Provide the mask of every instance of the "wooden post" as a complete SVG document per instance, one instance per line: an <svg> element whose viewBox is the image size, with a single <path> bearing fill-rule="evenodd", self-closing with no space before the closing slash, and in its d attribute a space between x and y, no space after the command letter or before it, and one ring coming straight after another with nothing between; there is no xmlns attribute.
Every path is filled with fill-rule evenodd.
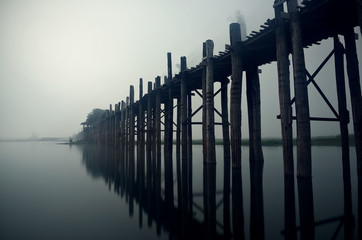
<svg viewBox="0 0 362 240"><path fill-rule="evenodd" d="M131 176L134 176L134 155L135 133L135 117L133 108L134 106L134 87L132 84L130 87L130 97L129 116L129 154L130 166ZM133 184L133 179L131 179L131 180Z"/></svg>
<svg viewBox="0 0 362 240"><path fill-rule="evenodd" d="M145 162L145 134L144 130L145 126L144 121L145 116L144 115L144 110L142 98L143 96L143 80L144 79L140 78L139 87L139 101L138 118L139 124L138 122L139 129L138 127L137 132L138 138L137 136L138 144L138 153L139 157L138 158L140 162L140 177L144 176ZM143 180L141 177L141 181Z"/></svg>
<svg viewBox="0 0 362 240"><path fill-rule="evenodd" d="M206 40L206 79L205 83L206 87L206 105L205 103L206 111L206 122L203 122L203 125L205 125L206 131L206 139L205 143L206 145L206 153L204 153L204 162L211 163L216 163L215 142L214 123L215 125L214 116L214 75L213 56L213 52L214 44L212 40Z"/></svg>
<svg viewBox="0 0 362 240"><path fill-rule="evenodd" d="M173 135L173 107L172 86L172 68L171 57L171 53L167 53L168 71L167 86L168 84L168 96L166 101L164 105L165 109L165 124L164 145L164 153L165 159L171 159L172 155Z"/></svg>
<svg viewBox="0 0 362 240"><path fill-rule="evenodd" d="M187 148L188 158L191 163L192 159L192 123L191 119L192 113L192 98L191 91L188 91L187 100L187 119L189 119L189 121L187 123Z"/></svg>
<svg viewBox="0 0 362 240"><path fill-rule="evenodd" d="M249 125L249 137L250 161L262 161L264 160L263 156L261 138L261 113L260 106L261 102L260 97L260 84L258 70L258 66L249 66L246 71L247 96L248 113Z"/></svg>
<svg viewBox="0 0 362 240"><path fill-rule="evenodd" d="M182 160L187 160L187 92L188 92L186 80L186 75L184 71L186 70L186 57L181 57L181 70L182 76L181 81L180 100L181 113L180 111L181 118L181 122L182 142Z"/></svg>
<svg viewBox="0 0 362 240"><path fill-rule="evenodd" d="M355 35L352 28L347 30L344 34L345 46L346 51L347 69L347 73L349 81L350 95L351 99L353 122L355 139L357 162L357 173L360 178L362 175L362 101L361 94L360 77L358 65L357 51L356 50Z"/></svg>
<svg viewBox="0 0 362 240"><path fill-rule="evenodd" d="M123 100L121 103L121 116L120 120L121 118L120 131L120 143L121 149L122 151L120 152L124 154L125 142L125 103Z"/></svg>
<svg viewBox="0 0 362 240"><path fill-rule="evenodd" d="M165 104L165 127L164 150L164 157L165 179L165 200L168 210L172 209L174 197L173 192L173 168L172 157L173 135L173 107L172 84L173 86L172 79L172 70L171 57L171 53L167 53L168 65L168 97ZM168 217L172 217L169 214Z"/></svg>
<svg viewBox="0 0 362 240"><path fill-rule="evenodd" d="M203 151L204 161L205 159L205 155L207 151L206 146L207 148L207 144L205 143L206 139L206 125L203 123L206 123L206 67L204 63L204 66L202 70L202 124L202 137L203 147ZM203 59L207 58L206 57L206 44L204 41L203 46Z"/></svg>
<svg viewBox="0 0 362 240"><path fill-rule="evenodd" d="M119 138L120 124L120 120L119 116L120 112L120 103L116 104L115 105L115 113L114 120L115 118L114 123L114 145L117 147L119 147Z"/></svg>
<svg viewBox="0 0 362 240"><path fill-rule="evenodd" d="M235 168L240 168L241 166L241 108L241 93L242 83L243 65L241 53L241 46L239 42L241 41L241 34L240 25L237 23L231 23L230 26L230 40L232 49L231 54L232 73L231 78L232 80L230 94L230 119L231 133L232 167Z"/></svg>
<svg viewBox="0 0 362 240"><path fill-rule="evenodd" d="M128 162L129 158L129 121L130 123L129 118L129 99L130 101L129 97L126 97L126 101L125 116L125 149L126 147L125 155L126 163Z"/></svg>
<svg viewBox="0 0 362 240"><path fill-rule="evenodd" d="M222 120L223 142L224 156L224 161L229 161L230 163L230 147L229 128L228 109L228 85L229 81L226 77L221 83L221 100Z"/></svg>
<svg viewBox="0 0 362 240"><path fill-rule="evenodd" d="M152 122L152 98L151 94L152 90L152 82L148 82L148 87L147 106L147 143L146 148L147 164L147 168L151 168L151 157L152 135L153 134L151 130ZM148 170L147 172L149 172Z"/></svg>
<svg viewBox="0 0 362 240"><path fill-rule="evenodd" d="M312 173L311 162L311 136L310 123L309 106L307 84L306 78L304 54L301 31L297 0L287 0L288 11L290 15L290 26L292 45L292 51L294 83L295 100L297 124L297 176L304 177L311 177Z"/></svg>
<svg viewBox="0 0 362 240"><path fill-rule="evenodd" d="M338 103L339 120L340 128L341 139L342 151L343 173L344 178L350 180L350 170L349 149L349 138L348 133L349 113L347 109L346 96L345 85L344 62L343 56L344 52L344 49L337 36L334 37L335 59L335 64L336 84Z"/></svg>
<svg viewBox="0 0 362 240"><path fill-rule="evenodd" d="M155 123L156 141L156 155L157 161L160 160L161 160L161 126L160 117L161 119L160 112L161 101L160 90L160 77L158 76L155 81L156 84L155 85L156 94L155 101L155 117L154 119Z"/></svg>
<svg viewBox="0 0 362 240"><path fill-rule="evenodd" d="M288 47L288 42L287 38L286 25L284 21L281 17L281 13L283 12L283 4L276 6L275 5L276 26L276 45L277 63L278 75L279 97L281 124L282 139L283 149L284 173L285 175L294 176L293 151L292 126L292 116L290 94L290 81L289 70Z"/></svg>

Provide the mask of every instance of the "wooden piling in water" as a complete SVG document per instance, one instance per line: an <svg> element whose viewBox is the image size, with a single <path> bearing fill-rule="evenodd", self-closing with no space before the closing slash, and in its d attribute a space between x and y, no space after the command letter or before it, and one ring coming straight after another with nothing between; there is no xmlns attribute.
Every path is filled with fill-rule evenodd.
<svg viewBox="0 0 362 240"><path fill-rule="evenodd" d="M230 79L226 78L221 82L221 101L222 125L223 143L224 157L224 161L229 161L230 163L230 146L229 129L228 108L228 86L229 80Z"/></svg>
<svg viewBox="0 0 362 240"><path fill-rule="evenodd" d="M156 95L155 100L155 116L154 120L155 124L156 141L156 157L157 161L161 159L161 117L160 113L161 109L160 110L161 105L161 101L160 84L160 76L156 77L155 84Z"/></svg>
<svg viewBox="0 0 362 240"><path fill-rule="evenodd" d="M189 161L193 160L192 159L192 124L191 120L192 112L192 98L191 91L188 91L187 100L187 120L188 118L187 127L187 152Z"/></svg>
<svg viewBox="0 0 362 240"><path fill-rule="evenodd" d="M180 114L181 120L182 150L182 160L187 160L187 127L188 129L187 122L187 92L188 92L186 80L186 75L184 71L186 70L186 57L181 57L181 74L182 72L180 91Z"/></svg>
<svg viewBox="0 0 362 240"><path fill-rule="evenodd" d="M115 142L115 146L119 147L120 143L120 104L121 104L119 101L117 105L116 103L115 116L115 124L114 122L115 129L114 134Z"/></svg>
<svg viewBox="0 0 362 240"><path fill-rule="evenodd" d="M360 76L359 72L356 46L354 30L352 28L345 31L344 35L346 55L347 65L347 72L349 83L350 95L352 108L353 124L354 130L356 151L357 161L357 173L360 178L362 175L362 100L361 95Z"/></svg>
<svg viewBox="0 0 362 240"><path fill-rule="evenodd" d="M285 21L281 16L283 9L283 5L282 4L278 5L275 5L276 33L276 48L277 62L278 78L279 100L280 111L281 125L282 141L283 151L284 173L285 175L294 176L293 151L292 126L292 114L290 94L290 83L289 68L287 31Z"/></svg>
<svg viewBox="0 0 362 240"><path fill-rule="evenodd" d="M133 171L134 171L134 157L135 133L135 117L133 108L134 102L134 87L132 84L130 87L130 97L129 116L129 152L130 166L130 170Z"/></svg>
<svg viewBox="0 0 362 240"><path fill-rule="evenodd" d="M169 159L172 154L173 136L173 107L172 86L172 68L171 53L167 53L167 63L168 73L167 82L166 86L168 87L168 91L166 100L164 106L165 125L164 142L164 153L165 159Z"/></svg>
<svg viewBox="0 0 362 240"><path fill-rule="evenodd" d="M304 177L311 177L312 173L311 162L311 138L310 121L309 106L307 84L305 67L304 52L301 31L300 20L297 0L289 0L287 3L288 11L290 15L290 26L292 46L292 50L293 68L295 100L297 124L297 176Z"/></svg>
<svg viewBox="0 0 362 240"><path fill-rule="evenodd" d="M231 144L232 168L241 168L241 104L241 93L242 83L243 65L241 53L241 33L240 24L236 23L232 23L230 26L231 57L232 72L231 79L230 102L230 120L231 140Z"/></svg>
<svg viewBox="0 0 362 240"><path fill-rule="evenodd" d="M206 151L204 154L204 162L209 163L216 163L215 142L215 134L214 108L214 75L213 56L213 52L214 44L212 40L207 40L205 46L206 44L206 75L205 79L206 91L205 95L206 95L205 99L206 101L205 105L206 111L206 122L203 122L203 125L205 125L206 132L206 137L205 141L206 147L205 146Z"/></svg>
<svg viewBox="0 0 362 240"><path fill-rule="evenodd" d="M125 103L123 100L121 103L121 107L120 128L120 141L121 153L125 154L124 153L125 145Z"/></svg>
<svg viewBox="0 0 362 240"><path fill-rule="evenodd" d="M337 91L338 107L339 119L341 139L343 169L344 175L347 174L346 178L350 178L349 150L349 138L348 133L349 113L347 109L346 96L345 84L344 63L343 54L344 56L344 49L337 36L334 37L335 63L336 87Z"/></svg>
<svg viewBox="0 0 362 240"><path fill-rule="evenodd" d="M125 116L125 150L126 148L125 154L125 158L127 162L129 158L129 121L130 123L129 118L129 99L130 101L129 97L126 97L126 101Z"/></svg>
<svg viewBox="0 0 362 240"><path fill-rule="evenodd" d="M147 164L147 168L150 168L151 166L151 156L152 137L153 133L151 129L152 127L152 99L150 93L151 95L152 89L152 82L148 82L148 89L147 108L147 143L146 148Z"/></svg>
<svg viewBox="0 0 362 240"><path fill-rule="evenodd" d="M137 123L139 127L137 130L138 153L138 157L137 157L140 163L140 175L142 176L144 175L145 159L145 130L144 132L145 125L144 104L142 100L143 96L143 80L144 79L140 78L139 83L139 100L138 119Z"/></svg>
<svg viewBox="0 0 362 240"><path fill-rule="evenodd" d="M259 70L257 66L250 66L246 68L247 102L248 108L249 132L249 143L250 161L262 161L264 160L263 156L261 138L261 110L260 89Z"/></svg>

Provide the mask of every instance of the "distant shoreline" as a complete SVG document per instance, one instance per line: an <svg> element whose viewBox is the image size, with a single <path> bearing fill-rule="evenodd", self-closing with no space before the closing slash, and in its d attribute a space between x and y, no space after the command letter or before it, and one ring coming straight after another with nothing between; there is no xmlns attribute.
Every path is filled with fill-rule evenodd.
<svg viewBox="0 0 362 240"><path fill-rule="evenodd" d="M314 146L341 146L341 142L340 137L339 135L335 136L322 136L312 137L311 141L311 145ZM282 139L280 138L263 138L262 141L262 146L282 146ZM85 140L81 140L79 141L74 141L70 143L70 142L65 141L57 144L79 145L91 143L90 142ZM352 134L350 135L349 136L349 145L351 146L355 146L354 135ZM194 145L202 145L202 139L195 139L192 141ZM242 145L244 146L248 146L249 144L249 139L243 139L242 141ZM215 139L215 144L218 145L223 145L223 140L221 139ZM293 139L293 145L296 146L296 139ZM177 144L175 138L173 144ZM137 141L135 141L136 145ZM163 140L161 143L163 144Z"/></svg>

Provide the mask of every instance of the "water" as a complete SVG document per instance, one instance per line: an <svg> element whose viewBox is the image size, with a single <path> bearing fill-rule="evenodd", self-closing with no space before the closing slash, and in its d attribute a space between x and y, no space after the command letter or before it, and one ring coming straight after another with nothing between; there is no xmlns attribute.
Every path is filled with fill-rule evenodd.
<svg viewBox="0 0 362 240"><path fill-rule="evenodd" d="M234 237L234 239L245 238L283 239L287 236L309 239L309 233L317 239L330 239L336 231L336 239L345 239L345 233L355 240L358 234L358 204L355 148L351 147L351 201L344 201L344 192L341 162L341 151L339 147L312 147L313 167L313 175L312 182L290 179L284 184L282 156L282 147L263 147L265 161L263 165L254 166L254 174L250 175L247 146L243 148L242 172L230 170L230 175L224 175L224 167L222 146L216 146L217 165L203 165L202 160L202 147L198 145L193 146L192 176L185 169L192 168L181 162L178 169L177 160L173 161L173 176L165 175L163 160L159 169L156 164L144 164L144 174L139 173L136 166L142 166L135 162L132 176L132 164L121 157L120 151L107 147L58 145L53 142L0 142L0 239L142 239L223 238ZM354 221L340 221L351 206ZM296 231L286 232L287 226L297 227ZM174 184L165 184L171 176ZM334 220L323 224L317 224L327 219ZM314 219L315 224L309 224Z"/></svg>

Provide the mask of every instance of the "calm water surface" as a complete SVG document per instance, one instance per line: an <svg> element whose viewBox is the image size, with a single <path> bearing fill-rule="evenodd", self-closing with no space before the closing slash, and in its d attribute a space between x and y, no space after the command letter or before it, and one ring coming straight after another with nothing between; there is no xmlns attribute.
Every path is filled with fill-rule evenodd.
<svg viewBox="0 0 362 240"><path fill-rule="evenodd" d="M202 158L202 147L197 145L193 147L193 162L191 167L173 160L173 175L165 174L163 159L159 164L145 161L144 166L135 160L134 165L122 156L119 150L94 145L80 146L57 145L53 142L0 142L0 239L183 239L201 238L268 239L308 238L314 235L316 239L331 239L334 235L337 239L358 238L358 202L355 149L351 147L351 194L345 194L344 190L341 159L341 151L339 147L313 147L313 181L299 181L295 178L284 181L281 147L263 147L265 163L253 166L251 175L247 147L243 147L242 171L238 172L224 167L222 146L217 146L217 165L203 165ZM346 213L351 212L353 216L345 218Z"/></svg>

